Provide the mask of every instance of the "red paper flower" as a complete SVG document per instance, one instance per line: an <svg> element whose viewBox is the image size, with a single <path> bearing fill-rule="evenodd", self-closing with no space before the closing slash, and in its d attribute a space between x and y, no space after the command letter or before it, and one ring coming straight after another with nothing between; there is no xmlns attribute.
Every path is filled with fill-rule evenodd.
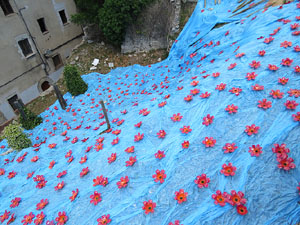
<svg viewBox="0 0 300 225"><path fill-rule="evenodd" d="M291 169L293 169L297 166L293 163L294 161L292 157L288 158L288 155L281 154L278 158L277 156L277 161L279 162L278 167L278 168L283 169L287 171Z"/></svg>
<svg viewBox="0 0 300 225"><path fill-rule="evenodd" d="M249 151L247 151L251 154L252 158L254 156L259 157L262 152L262 147L259 145L251 145L253 146L249 147Z"/></svg>
<svg viewBox="0 0 300 225"><path fill-rule="evenodd" d="M230 90L228 91L236 95L237 97L240 93L241 91L242 93L242 89L240 88L236 88L234 87Z"/></svg>
<svg viewBox="0 0 300 225"><path fill-rule="evenodd" d="M177 122L182 121L180 120L184 117L179 114L181 113L176 113L178 114L173 114L173 118L172 116L171 119L173 122Z"/></svg>
<svg viewBox="0 0 300 225"><path fill-rule="evenodd" d="M187 134L191 132L193 130L189 128L191 127L189 126L183 126L183 128L180 128L180 130L183 134Z"/></svg>
<svg viewBox="0 0 300 225"><path fill-rule="evenodd" d="M200 89L192 89L191 91L190 89L190 94L194 95L193 96L197 95L200 91Z"/></svg>
<svg viewBox="0 0 300 225"><path fill-rule="evenodd" d="M45 216L45 215L42 211L41 213L36 215L36 219L34 221L35 225L41 225L43 223Z"/></svg>
<svg viewBox="0 0 300 225"><path fill-rule="evenodd" d="M246 77L248 81L252 80L256 80L255 79L257 76L258 75L254 72L250 72L252 73L247 73Z"/></svg>
<svg viewBox="0 0 300 225"><path fill-rule="evenodd" d="M210 97L211 93L206 92L204 93L203 93L199 96L202 98L206 98Z"/></svg>
<svg viewBox="0 0 300 225"><path fill-rule="evenodd" d="M261 65L259 61L256 61L254 60L249 64L251 68L256 69L260 67Z"/></svg>
<svg viewBox="0 0 300 225"><path fill-rule="evenodd" d="M250 137L252 134L257 134L260 127L259 127L254 124L253 124L250 126L247 125L245 131Z"/></svg>
<svg viewBox="0 0 300 225"><path fill-rule="evenodd" d="M124 151L128 153L134 153L134 151L135 147L133 146L126 148Z"/></svg>
<svg viewBox="0 0 300 225"><path fill-rule="evenodd" d="M217 189L216 194L213 194L212 197L215 201L213 202L217 205L223 206L222 207L226 205L227 197L226 199L227 194L225 191L222 195L222 193L219 189L218 191Z"/></svg>
<svg viewBox="0 0 300 225"><path fill-rule="evenodd" d="M142 124L141 120L140 122L134 125L135 127L140 128Z"/></svg>
<svg viewBox="0 0 300 225"><path fill-rule="evenodd" d="M278 78L278 83L282 84L283 85L287 84L287 83L289 79L285 77L281 77L283 78Z"/></svg>
<svg viewBox="0 0 300 225"><path fill-rule="evenodd" d="M165 178L166 178L166 175L164 170L159 171L161 170L156 170L156 174L152 175L152 178L153 176L155 182L158 182L163 183Z"/></svg>
<svg viewBox="0 0 300 225"><path fill-rule="evenodd" d="M236 144L234 143L226 143L225 146L223 146L224 151L225 149L224 153L231 153L235 151L238 147L234 145Z"/></svg>
<svg viewBox="0 0 300 225"><path fill-rule="evenodd" d="M300 73L300 66L296 65L298 66L294 67L294 71L297 73Z"/></svg>
<svg viewBox="0 0 300 225"><path fill-rule="evenodd" d="M33 221L33 219L35 216L31 211L30 214L24 216L24 218L21 222L23 223L23 225L31 224Z"/></svg>
<svg viewBox="0 0 300 225"><path fill-rule="evenodd" d="M93 180L94 183L93 186L101 185L105 187L108 183L108 178L103 176L102 174L100 177L98 176L94 179Z"/></svg>
<svg viewBox="0 0 300 225"><path fill-rule="evenodd" d="M236 67L237 63L232 63L234 64L230 64L230 67L229 65L228 70L231 70Z"/></svg>
<svg viewBox="0 0 300 225"><path fill-rule="evenodd" d="M246 54L244 53L239 53L235 55L236 58L240 58L244 56Z"/></svg>
<svg viewBox="0 0 300 225"><path fill-rule="evenodd" d="M82 156L81 159L79 162L81 164L85 163L87 159L87 158L86 154L83 158Z"/></svg>
<svg viewBox="0 0 300 225"><path fill-rule="evenodd" d="M5 170L2 168L0 168L0 176L5 175Z"/></svg>
<svg viewBox="0 0 300 225"><path fill-rule="evenodd" d="M49 165L49 169L52 169L55 163L55 162L56 161L52 160Z"/></svg>
<svg viewBox="0 0 300 225"><path fill-rule="evenodd" d="M264 43L268 44L274 40L274 38L272 37L268 37L270 38L265 38Z"/></svg>
<svg viewBox="0 0 300 225"><path fill-rule="evenodd" d="M236 106L233 104L229 105L225 108L226 112L227 110L229 114L236 113L238 109L238 106Z"/></svg>
<svg viewBox="0 0 300 225"><path fill-rule="evenodd" d="M120 181L117 182L117 185L119 189L124 188L128 185L129 180L128 176L124 176L126 177L122 177L121 176Z"/></svg>
<svg viewBox="0 0 300 225"><path fill-rule="evenodd" d="M281 90L278 90L274 91L276 90L271 90L270 94L274 99L278 99L276 98L281 99L283 97L284 93L282 92L279 91Z"/></svg>
<svg viewBox="0 0 300 225"><path fill-rule="evenodd" d="M157 150L159 151L156 153L155 154L155 158L161 159L165 157L164 151Z"/></svg>
<svg viewBox="0 0 300 225"><path fill-rule="evenodd" d="M34 156L31 160L31 162L35 162L40 158L38 156Z"/></svg>
<svg viewBox="0 0 300 225"><path fill-rule="evenodd" d="M134 157L130 157L128 161L126 161L126 167L131 166L133 166L136 161L137 161L136 156Z"/></svg>
<svg viewBox="0 0 300 225"><path fill-rule="evenodd" d="M77 188L75 192L73 189L72 194L73 195L68 198L72 201L70 202L73 202L75 200L78 194L79 190Z"/></svg>
<svg viewBox="0 0 300 225"><path fill-rule="evenodd" d="M156 207L156 203L152 202L152 200L147 200L149 201L145 201L144 200L142 209L145 210L145 214L154 213L154 208Z"/></svg>
<svg viewBox="0 0 300 225"><path fill-rule="evenodd" d="M99 193L96 191L95 190L93 195L90 195L91 201L90 199L90 203L94 204L95 205L96 205L100 202L102 201L101 194L102 193Z"/></svg>
<svg viewBox="0 0 300 225"><path fill-rule="evenodd" d="M258 104L259 102L258 107L260 108L267 109L272 107L272 102L271 101L267 101L267 99L263 99L261 102L259 99Z"/></svg>
<svg viewBox="0 0 300 225"><path fill-rule="evenodd" d="M257 91L259 91L264 90L264 86L262 85L254 84L256 85L252 86L252 90Z"/></svg>
<svg viewBox="0 0 300 225"><path fill-rule="evenodd" d="M7 177L10 179L14 178L17 173L15 171L11 171L11 173L10 171Z"/></svg>
<svg viewBox="0 0 300 225"><path fill-rule="evenodd" d="M244 197L244 193L240 191L237 193L234 189L233 191L232 189L231 194L228 200L228 202L233 206L237 205L236 206L247 204L246 203L247 200Z"/></svg>
<svg viewBox="0 0 300 225"><path fill-rule="evenodd" d="M235 175L236 167L233 166L232 163L228 163L228 165L226 164L224 164L223 163L222 168L220 172L226 176L233 176Z"/></svg>
<svg viewBox="0 0 300 225"><path fill-rule="evenodd" d="M114 140L110 143L113 145L114 145L118 144L119 140L119 137L115 138L117 139L112 139Z"/></svg>
<svg viewBox="0 0 300 225"><path fill-rule="evenodd" d="M55 221L57 221L57 225L63 225L67 222L68 218L65 211L61 212L59 212L58 215L59 216L55 218Z"/></svg>
<svg viewBox="0 0 300 225"><path fill-rule="evenodd" d="M72 150L69 150L67 154L66 153L65 158L69 158L72 154Z"/></svg>
<svg viewBox="0 0 300 225"><path fill-rule="evenodd" d="M292 115L292 116L296 122L297 121L300 122L300 112L296 112L298 113Z"/></svg>
<svg viewBox="0 0 300 225"><path fill-rule="evenodd" d="M104 215L97 219L98 225L105 225L110 223L111 222L110 215L111 214L106 214L108 215Z"/></svg>
<svg viewBox="0 0 300 225"><path fill-rule="evenodd" d="M48 203L48 199L42 199L36 206L36 210L40 210L44 208L49 202Z"/></svg>
<svg viewBox="0 0 300 225"><path fill-rule="evenodd" d="M214 73L211 75L215 78L220 76L220 73L218 72Z"/></svg>
<svg viewBox="0 0 300 225"><path fill-rule="evenodd" d="M57 191L62 189L63 188L65 183L64 182L63 180L62 182L57 184L57 186L55 186L55 190Z"/></svg>
<svg viewBox="0 0 300 225"><path fill-rule="evenodd" d="M294 89L290 89L288 92L290 97L294 96L294 97L298 98L300 95L300 90Z"/></svg>
<svg viewBox="0 0 300 225"><path fill-rule="evenodd" d="M246 206L242 205L238 205L236 209L237 209L238 214L242 215L246 215L248 213L247 208Z"/></svg>
<svg viewBox="0 0 300 225"><path fill-rule="evenodd" d="M193 99L192 95L189 95L183 99L188 102L189 102Z"/></svg>
<svg viewBox="0 0 300 225"><path fill-rule="evenodd" d="M286 66L291 66L291 65L293 61L292 59L288 58L284 59L282 59L281 65Z"/></svg>
<svg viewBox="0 0 300 225"><path fill-rule="evenodd" d="M287 109L293 110L297 108L296 107L300 104L296 103L293 99L292 101L288 100L283 104L285 105Z"/></svg>
<svg viewBox="0 0 300 225"><path fill-rule="evenodd" d="M200 81L193 80L195 81L193 81L190 83L192 87L193 86L197 86L199 82Z"/></svg>
<svg viewBox="0 0 300 225"><path fill-rule="evenodd" d="M182 144L182 148L186 149L189 148L189 143L190 145L189 141L184 141Z"/></svg>
<svg viewBox="0 0 300 225"><path fill-rule="evenodd" d="M207 116L203 118L203 120L202 124L206 126L210 125L211 124L212 124L214 117L215 116L210 116L210 114L207 114Z"/></svg>
<svg viewBox="0 0 300 225"><path fill-rule="evenodd" d="M199 188L203 188L203 187L207 188L210 181L210 180L207 176L206 178L206 174L202 174L201 176L197 176L197 177L194 181L197 185Z"/></svg>
<svg viewBox="0 0 300 225"><path fill-rule="evenodd" d="M51 144L50 144L47 146L51 149L55 148L57 144L55 143Z"/></svg>
<svg viewBox="0 0 300 225"><path fill-rule="evenodd" d="M161 107L165 106L167 103L166 101L159 103L158 106Z"/></svg>
<svg viewBox="0 0 300 225"><path fill-rule="evenodd" d="M88 172L89 174L89 169L87 166L85 169L84 167L80 173L80 177L82 177L86 175Z"/></svg>
<svg viewBox="0 0 300 225"><path fill-rule="evenodd" d="M17 197L11 200L11 205L10 206L11 208L15 208L15 207L19 206L19 204L21 200L21 198Z"/></svg>
<svg viewBox="0 0 300 225"><path fill-rule="evenodd" d="M292 42L285 41L281 43L280 47L285 47L283 48L291 47L292 46Z"/></svg>
<svg viewBox="0 0 300 225"><path fill-rule="evenodd" d="M167 133L163 130L160 130L157 134L158 138L163 138L161 139L165 138L166 134Z"/></svg>
<svg viewBox="0 0 300 225"><path fill-rule="evenodd" d="M61 172L57 175L57 178L60 178L67 174L67 171L66 170Z"/></svg>
<svg viewBox="0 0 300 225"><path fill-rule="evenodd" d="M138 142L144 138L144 134L137 133L139 134L135 135L134 140L136 142Z"/></svg>
<svg viewBox="0 0 300 225"><path fill-rule="evenodd" d="M215 89L221 91L222 91L226 88L226 84L222 83L218 84L220 85L217 85Z"/></svg>
<svg viewBox="0 0 300 225"><path fill-rule="evenodd" d="M214 147L214 146L216 142L215 138L214 140L213 137L205 137L205 139L201 142L204 144L206 148L210 147Z"/></svg>
<svg viewBox="0 0 300 225"><path fill-rule="evenodd" d="M179 204L180 204L186 201L187 201L187 199L188 193L183 191L185 190L184 189L180 189L180 190L175 192L175 201L176 199Z"/></svg>
<svg viewBox="0 0 300 225"><path fill-rule="evenodd" d="M266 52L264 51L266 50L261 50L261 52L260 50L258 54L261 56L264 56Z"/></svg>
<svg viewBox="0 0 300 225"><path fill-rule="evenodd" d="M110 157L108 157L108 163L111 163L115 161L116 159L116 153L112 153Z"/></svg>

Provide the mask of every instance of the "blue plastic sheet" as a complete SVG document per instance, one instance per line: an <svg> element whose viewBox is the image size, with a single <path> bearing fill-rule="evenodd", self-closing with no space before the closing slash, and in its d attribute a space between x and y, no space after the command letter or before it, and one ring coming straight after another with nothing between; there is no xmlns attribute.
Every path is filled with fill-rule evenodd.
<svg viewBox="0 0 300 225"><path fill-rule="evenodd" d="M300 88L300 75L293 68L300 64L299 52L294 49L300 42L298 36L291 33L300 29L291 30L291 25L298 22L295 16L300 16L300 10L297 6L297 2L264 10L262 4L244 13L232 17L232 12L238 5L236 1L225 1L215 6L210 0L205 10L201 0L186 26L172 47L169 57L162 62L144 67L137 65L113 70L107 75L93 73L83 76L89 87L86 93L73 99L69 93L64 96L69 106L67 111L61 110L58 101L42 114L43 123L28 133L35 147L30 148L1 157L0 168L5 169L5 174L0 177L0 216L6 210L15 213L16 219L12 224L22 224L23 217L31 212L36 215L41 212L35 209L41 199L48 199L49 204L42 210L46 216L44 221L54 221L59 212L65 211L68 218L67 224L98 224L97 219L104 215L110 214L111 224L168 224L177 220L182 224L295 224L300 221L300 195L296 188L300 180L300 123L294 120L292 115L298 113L300 105L294 110L287 110L284 104L287 100L299 102L299 98L289 95L288 90ZM242 216L237 213L236 207L229 204L223 207L214 204L212 196L218 190L228 193L232 190L241 191L246 195L248 213ZM275 144L285 143L290 150L289 157L293 157L296 168L285 171L277 167L278 163L272 149ZM106 128L100 103L101 99L105 100L113 131L122 130L118 135L110 133L99 135ZM230 162L237 168L234 176L225 177L220 171L223 164ZM205 174L211 179L207 188L198 188L194 181L200 174ZM151 199L157 204L154 213L144 214L143 202ZM163 184L156 183L152 177L157 169L164 170L167 176ZM179 205L175 199L175 192L180 189L188 192L187 201ZM47 181L46 186L38 190L33 179L36 175L43 175ZM263 153L258 157L252 157L248 151L251 145L261 145ZM93 179L102 175L108 178L107 186L93 186ZM102 200L97 206L90 203L90 197L95 191L101 192ZM257 134L249 136L245 133L246 126L253 124L260 127ZM223 146L227 143L235 143L238 148L232 153L224 154ZM265 98L272 103L272 107L265 110L258 107L258 101ZM216 141L215 147L206 148L202 142L206 137L213 137ZM130 179L127 187L118 190L117 183L125 175ZM201 90L189 103L183 99L195 88ZM274 99L269 94L272 90L279 90L284 93L282 99ZM213 123L208 126L202 125L203 119L207 114L214 116ZM238 106L237 113L230 115L224 109L231 104ZM95 148L98 137L104 137L103 149L97 152ZM11 200L20 196L21 201L18 207L10 208ZM132 166L125 167L130 156L136 156L137 162ZM171 117L179 112L183 117L180 122L172 122ZM254 71L258 76L253 80L247 81L246 74ZM165 158L157 159L154 155L158 150L165 151ZM241 88L242 92L237 96L229 91L232 87ZM9 149L5 140L0 143L1 153ZM262 65L255 70L248 65L254 60ZM263 85L265 90L253 91L251 87L256 84ZM184 135L179 129L189 125L192 131ZM72 149L73 162L68 163L65 155ZM69 198L76 189L80 190L77 197L72 203ZM282 59L293 59L291 66L281 65ZM215 89L219 83L226 83L226 88L223 92ZM113 153L117 154L116 161L109 164L107 159ZM55 191L54 187L62 181L66 182L63 189ZM144 134L144 138L138 142L133 141L137 133ZM279 84L278 79L284 77L289 79L286 85ZM123 150L131 146L135 146L135 153L128 153ZM80 177L81 170L88 167L90 171L87 175ZM157 133L163 129L166 133L165 138L158 138ZM7 175L12 171L18 172L14 178L8 180ZM276 65L279 69L275 71L268 70L268 64ZM284 48L280 45L285 41L291 42L292 46ZM228 22L222 28L212 29L216 24ZM190 141L189 149L182 148L183 141ZM21 163L16 160L26 152L29 152ZM200 98L201 93L211 93L210 98ZM65 169L68 173L59 179L57 175ZM268 44L264 43L265 38L274 37L273 41ZM150 113L144 116L139 112L146 108ZM82 164L78 162L86 155L88 160ZM52 159L56 162L52 169L48 168ZM141 120L142 124L140 128L133 126ZM36 162L30 162L34 156L40 157ZM120 141L114 145L110 144L118 137ZM279 26L280 30L274 35L270 35ZM263 57L257 53L262 50L266 52ZM190 84L194 81L200 82L194 87ZM33 172L32 178L27 179L27 174ZM235 62L236 66L232 69L227 68ZM119 127L116 121L125 120ZM213 73L220 73L220 77L213 77ZM51 149L48 145L56 143L55 147ZM167 105L158 107L165 100ZM78 141L73 144L72 140L77 137ZM67 130L66 136L60 135ZM67 135L70 139L64 142ZM235 56L244 53L242 57Z"/></svg>

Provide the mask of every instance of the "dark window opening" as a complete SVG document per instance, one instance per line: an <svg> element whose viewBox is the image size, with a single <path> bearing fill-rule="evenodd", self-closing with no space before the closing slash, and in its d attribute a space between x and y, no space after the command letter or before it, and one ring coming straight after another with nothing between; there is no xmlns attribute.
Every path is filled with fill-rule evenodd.
<svg viewBox="0 0 300 225"><path fill-rule="evenodd" d="M36 21L38 22L41 32L44 33L48 31L46 26L44 18L41 18Z"/></svg>
<svg viewBox="0 0 300 225"><path fill-rule="evenodd" d="M9 2L9 0L0 0L0 5L5 15L5 16L10 14L14 13L14 12Z"/></svg>
<svg viewBox="0 0 300 225"><path fill-rule="evenodd" d="M65 10L61 10L60 12L59 10L59 14L62 22L64 24L68 23L67 16L66 18Z"/></svg>
<svg viewBox="0 0 300 225"><path fill-rule="evenodd" d="M63 64L60 54L58 54L52 57L52 59L55 67L55 71L56 70L63 66Z"/></svg>
<svg viewBox="0 0 300 225"><path fill-rule="evenodd" d="M18 109L14 103L16 100L17 102L18 97L19 96L15 95L13 96L7 100L10 105L13 109L15 111ZM21 101L22 103L22 100Z"/></svg>
<svg viewBox="0 0 300 225"><path fill-rule="evenodd" d="M18 43L21 49L24 56L26 57L31 54L33 53L31 46L28 40L29 39L23 39L25 40L18 41Z"/></svg>
<svg viewBox="0 0 300 225"><path fill-rule="evenodd" d="M48 81L44 81L41 85L42 92L43 91L45 91L50 88L50 85Z"/></svg>

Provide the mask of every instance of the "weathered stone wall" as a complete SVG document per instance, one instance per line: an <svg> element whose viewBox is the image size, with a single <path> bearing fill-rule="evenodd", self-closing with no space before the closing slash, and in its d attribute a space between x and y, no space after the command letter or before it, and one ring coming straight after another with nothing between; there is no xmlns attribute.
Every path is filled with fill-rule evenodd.
<svg viewBox="0 0 300 225"><path fill-rule="evenodd" d="M169 44L168 41L168 36L178 32L180 15L181 0L157 0L145 10L138 19L135 24L131 25L127 30L126 34L125 39L121 47L121 53L137 52L153 50L154 49L167 48Z"/></svg>

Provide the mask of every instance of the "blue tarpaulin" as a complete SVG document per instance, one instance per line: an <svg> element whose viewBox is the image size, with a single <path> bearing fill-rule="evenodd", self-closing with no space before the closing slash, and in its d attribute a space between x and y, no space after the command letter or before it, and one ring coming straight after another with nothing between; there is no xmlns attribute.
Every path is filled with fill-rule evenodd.
<svg viewBox="0 0 300 225"><path fill-rule="evenodd" d="M65 212L68 218L66 224L98 224L97 219L104 215L110 215L111 224L168 224L177 220L182 224L293 224L300 223L300 196L297 187L300 181L300 135L299 108L300 78L299 35L300 3L295 2L281 6L266 8L261 4L235 16L233 12L238 5L237 1L222 0L222 4L216 5L210 0L204 9L203 1L199 1L192 16L175 42L167 59L157 64L146 66L136 65L112 70L108 75L93 73L82 76L88 86L87 92L74 98L68 93L64 96L69 107L64 112L60 107L58 101L41 114L44 122L28 133L35 146L1 157L0 166L4 174L0 176L0 215L10 211L9 219L14 212L16 218L12 224L23 224L24 217L32 212L35 216L42 211L45 215L44 223L55 220L59 212ZM231 194L232 190L243 192L248 213L241 216L237 211L237 206L232 206L228 201L224 207L215 204L212 197L219 190ZM100 101L105 100L112 128L110 132L99 135L106 127ZM234 176L226 176L221 172L223 164L231 163L236 169ZM194 180L203 174L210 179L207 187L199 188ZM143 203L151 199L156 205L153 213L145 214ZM163 183L155 182L153 176L157 170L164 170L166 175ZM285 144L290 151L285 154L274 154L275 145ZM286 157L291 158L295 161L285 170L277 166ZM263 151L258 157L250 155L249 150L254 145L260 145ZM179 204L175 197L181 188L188 194L185 201ZM102 175L108 179L108 185L94 185L93 180ZM36 175L43 175L46 182L44 187L37 189ZM95 191L101 194L101 201L95 205L90 202ZM121 178L127 176L129 180L127 186L120 189L117 184ZM233 152L225 153L224 145L234 143L237 147ZM245 133L246 127L253 125L260 127L256 133ZM40 211L35 206L43 199L48 199L48 204ZM232 104L238 107L236 113L230 113L225 109ZM211 124L202 124L208 114L214 117ZM2 153L9 149L5 140L0 143ZM131 166L125 166L130 157L136 157L136 162ZM183 118L176 123L170 118L179 113ZM79 193L73 202L69 198L77 188ZM154 156L159 151L164 151L165 157L160 159ZM16 197L21 199L17 207L10 206ZM116 161L109 163L107 159L116 152ZM60 191L54 188L63 181L65 185ZM223 91L215 88L222 83L227 85ZM89 167L87 175L79 176L83 169ZM263 86L263 90L252 90L256 84ZM219 23L226 23L223 27L212 29ZM134 153L124 151L134 145ZM17 173L12 179L7 178L12 171ZM217 141L209 147L208 138ZM138 133L144 136L140 141L136 140ZM183 147L184 140L189 142L188 148ZM53 168L49 168L50 161L55 161ZM191 128L184 133L184 126ZM64 170L66 175L57 177ZM269 103L262 104L264 98ZM72 155L66 155L71 149ZM27 175L34 172L31 178ZM86 162L81 159L86 156Z"/></svg>

